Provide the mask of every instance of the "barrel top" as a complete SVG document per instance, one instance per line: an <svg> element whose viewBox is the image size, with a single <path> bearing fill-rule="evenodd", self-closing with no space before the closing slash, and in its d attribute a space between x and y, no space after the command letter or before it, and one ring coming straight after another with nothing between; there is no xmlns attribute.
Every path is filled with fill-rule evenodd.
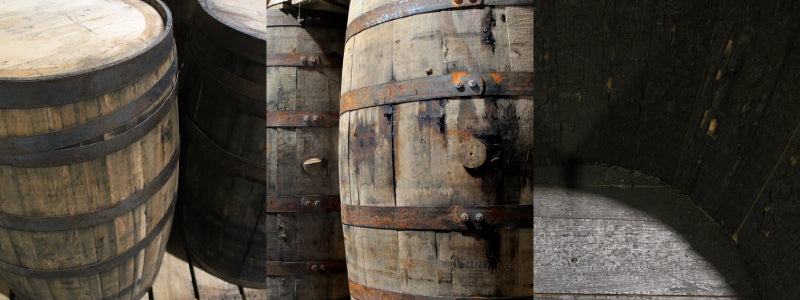
<svg viewBox="0 0 800 300"><path fill-rule="evenodd" d="M119 61L136 54L155 42L164 30L164 25L161 17L155 9L147 3L137 0L5 0L0 8L0 41L3 45L0 49L0 78L32 78L84 71Z"/></svg>
<svg viewBox="0 0 800 300"><path fill-rule="evenodd" d="M200 0L201 7L215 18L228 26L260 39L266 40L266 3L262 0Z"/></svg>

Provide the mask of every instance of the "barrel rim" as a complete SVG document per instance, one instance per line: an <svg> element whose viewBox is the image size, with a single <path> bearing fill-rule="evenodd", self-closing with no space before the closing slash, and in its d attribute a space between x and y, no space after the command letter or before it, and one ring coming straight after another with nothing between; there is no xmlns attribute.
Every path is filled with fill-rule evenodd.
<svg viewBox="0 0 800 300"><path fill-rule="evenodd" d="M266 41L266 30L261 33L265 36L260 36L254 35L255 31L248 30L244 30L241 28L236 27L231 24L220 18L216 15L210 12L207 8L207 2L210 0L197 0L196 2L201 8L203 13L208 16L215 20L226 27L232 29L237 32L239 32L260 40Z"/></svg>
<svg viewBox="0 0 800 300"><path fill-rule="evenodd" d="M23 82L34 81L41 84L43 81L71 77L87 74L87 73L104 72L115 67L123 62L131 61L150 52L158 45L168 40L167 36L172 34L173 20L171 12L165 4L160 0L140 0L151 5L161 16L164 23L164 29L160 35L155 40L155 41L146 47L132 54L108 63L83 70L69 72L36 77L0 77L0 81L17 82Z"/></svg>
<svg viewBox="0 0 800 300"><path fill-rule="evenodd" d="M153 7L160 15L164 25L164 29L154 42L146 47L114 61L88 69L36 77L0 77L0 89L5 95L0 97L0 109L19 109L45 107L73 103L96 97L121 88L128 84L132 78L137 78L150 71L148 63L153 60L158 61L169 59L174 51L169 51L174 48L173 29L173 20L171 12L161 0L141 0ZM44 95L34 87L41 87L52 89ZM103 82L94 82L97 78L101 78ZM62 93L70 90L76 90L69 93Z"/></svg>

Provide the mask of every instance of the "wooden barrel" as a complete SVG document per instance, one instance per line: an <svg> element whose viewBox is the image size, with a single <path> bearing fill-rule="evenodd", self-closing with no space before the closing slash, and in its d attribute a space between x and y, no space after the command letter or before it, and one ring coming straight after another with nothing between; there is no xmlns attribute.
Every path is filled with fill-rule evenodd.
<svg viewBox="0 0 800 300"><path fill-rule="evenodd" d="M267 230L267 291L269 299L349 299L348 294L345 257L339 210L337 147L338 108L344 33L346 15L304 10L300 12L304 19L302 25L297 19L297 11L269 9L267 13L267 204L266 226Z"/></svg>
<svg viewBox="0 0 800 300"><path fill-rule="evenodd" d="M274 9L281 7L304 10L325 11L329 12L347 14L350 0L268 0L268 9Z"/></svg>
<svg viewBox="0 0 800 300"><path fill-rule="evenodd" d="M420 0L397 1L383 0L351 2L346 38L341 92L339 137L341 209L351 296L356 299L459 299L528 299L532 298L533 98L533 0L440 1Z"/></svg>
<svg viewBox="0 0 800 300"><path fill-rule="evenodd" d="M140 299L150 288L159 268L171 227L178 171L178 110L174 91L176 76L175 51L170 14L160 2L128 0L108 1L78 1L56 0L35 1L11 0L0 5L0 39L3 45L0 49L0 275L19 299Z"/></svg>
<svg viewBox="0 0 800 300"><path fill-rule="evenodd" d="M265 124L266 120L265 87L265 2L258 0L199 0L188 36L181 92L182 127L184 148L179 193L183 219L182 226L192 260L214 275L238 285L264 289L266 272L265 193Z"/></svg>

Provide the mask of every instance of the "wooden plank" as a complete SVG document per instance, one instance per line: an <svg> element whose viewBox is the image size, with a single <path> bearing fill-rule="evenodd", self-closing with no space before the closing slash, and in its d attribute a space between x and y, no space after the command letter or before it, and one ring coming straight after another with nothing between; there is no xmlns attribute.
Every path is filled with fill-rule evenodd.
<svg viewBox="0 0 800 300"><path fill-rule="evenodd" d="M40 1L11 0L4 1L0 17L0 27L9 29L0 32L0 40L10 42L2 53L4 63L0 65L0 77L36 77L85 70L123 59L130 55L147 47L163 30L162 20L154 8L142 1L52 0Z"/></svg>
<svg viewBox="0 0 800 300"><path fill-rule="evenodd" d="M582 300L586 299L611 300L689 300L687 299L696 300L723 300L746 299L750 299L752 298L734 297L720 297L716 296L712 297L702 297L692 296L688 297L674 296L660 296L638 295L582 295L574 294L572 295L534 294L534 299L539 300Z"/></svg>
<svg viewBox="0 0 800 300"><path fill-rule="evenodd" d="M643 221L584 219L570 219L534 217L534 293L620 294L653 295L736 296L740 294L732 284L748 282L742 261L734 259L739 255L716 224L666 225L656 221ZM741 268L725 273L717 270L722 264L730 269Z"/></svg>
<svg viewBox="0 0 800 300"><path fill-rule="evenodd" d="M171 234L163 260L161 268L153 285L152 290L153 296L155 300L170 299L195 299L195 293L191 273L191 268L188 262L186 250L185 250L182 237L179 230L173 230Z"/></svg>
<svg viewBox="0 0 800 300"><path fill-rule="evenodd" d="M257 289L243 288L243 291L244 295L243 300L266 300L267 298L267 290L265 289Z"/></svg>

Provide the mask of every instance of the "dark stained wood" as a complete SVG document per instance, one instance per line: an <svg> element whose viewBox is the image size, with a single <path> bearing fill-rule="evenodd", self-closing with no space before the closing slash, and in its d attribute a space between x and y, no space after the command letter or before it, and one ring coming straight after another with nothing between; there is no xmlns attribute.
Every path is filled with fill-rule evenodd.
<svg viewBox="0 0 800 300"><path fill-rule="evenodd" d="M416 84L449 76L458 79L460 75L493 72L533 72L533 7L488 7L448 10L394 19L359 32L346 41L342 79L343 100L351 92L358 94L365 89L376 88L378 92L363 93L368 99L353 98L353 103L365 103L369 105L346 105L339 122L340 188L342 206L391 208L396 207L440 207L494 205L530 205L532 200L533 154L533 102L530 96L487 95L460 98L451 90L425 90L415 95ZM452 297L483 296L530 297L532 280L532 228L453 231L379 229L344 224L344 232L349 278L352 282L391 293ZM465 168L457 153L461 144L476 138L486 144L486 162L476 168ZM353 1L350 6L349 21L368 11L392 1ZM454 80L440 86L449 89L471 88L466 80L459 88ZM398 86L412 82L411 88L403 89Z"/></svg>
<svg viewBox="0 0 800 300"><path fill-rule="evenodd" d="M686 193L718 223L743 253L763 298L797 298L797 272L790 271L800 260L793 252L799 245L794 220L765 226L772 214L764 212L773 190L785 199L797 198L784 174L788 158L782 153L791 142L800 112L800 106L795 100L800 92L790 84L800 76L797 59L799 22L797 1L771 1L758 5L732 0L699 1L660 0L656 1L617 1L537 2L536 33L536 165L594 163L607 163L641 171L659 178ZM782 241L764 243L766 231L782 234ZM782 220L797 219L795 209L781 210Z"/></svg>
<svg viewBox="0 0 800 300"><path fill-rule="evenodd" d="M335 64L293 65L279 64L271 66L268 58L267 75L267 170L268 174L267 191L267 297L271 299L339 299L348 297L347 276L339 207L337 140L338 112L339 98L341 62L329 61ZM337 25L320 26L313 23L286 27L267 27L267 57L292 57L299 53L313 57L341 57L343 52L344 22ZM331 17L312 10L304 10L301 5L300 15L310 19ZM274 10L267 17L294 17L290 12ZM344 19L343 15L333 19Z"/></svg>
<svg viewBox="0 0 800 300"><path fill-rule="evenodd" d="M534 294L575 294L594 295L756 297L754 286L733 243L715 222L694 205L688 197L652 179L648 185L621 186L615 183L589 186L580 185L574 190L562 185L538 185L534 187ZM640 181L647 178L632 172L627 181ZM590 178L586 181L607 182L607 177Z"/></svg>
<svg viewBox="0 0 800 300"><path fill-rule="evenodd" d="M265 257L266 245L264 219L265 167L265 114L264 108L265 81L265 54L253 48L263 49L266 37L263 28L266 9L261 1L202 0L195 3L192 25L187 34L184 70L184 84L181 93L181 110L186 131L195 127L203 134L192 136L204 139L185 139L185 150L182 154L180 196L183 210L183 221L181 226L193 264L203 268L204 277L215 276L235 284L228 284L220 289L238 289L237 285L254 288L265 288ZM206 298L214 299L213 293Z"/></svg>

